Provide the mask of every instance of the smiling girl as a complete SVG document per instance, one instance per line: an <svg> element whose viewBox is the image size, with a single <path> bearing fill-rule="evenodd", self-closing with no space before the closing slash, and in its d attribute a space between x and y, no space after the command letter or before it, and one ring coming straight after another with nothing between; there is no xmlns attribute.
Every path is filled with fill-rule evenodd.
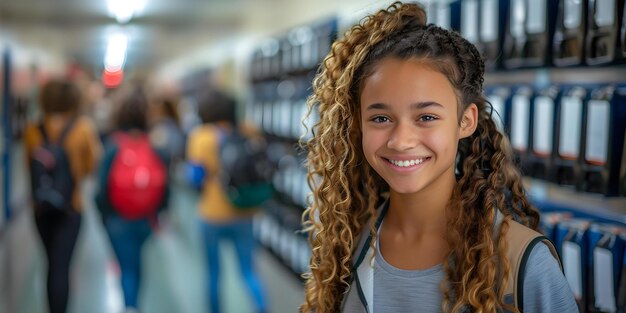
<svg viewBox="0 0 626 313"><path fill-rule="evenodd" d="M309 153L309 183L313 190L312 201L304 216L312 247L311 272L307 275L306 298L301 310L305 312L518 312L578 312L577 307L551 243L536 233L540 215L526 198L519 173L513 162L508 140L497 130L492 109L483 96L484 63L476 48L458 34L427 23L424 10L419 5L395 3L388 8L366 18L335 43L314 83L314 93L309 102L309 110L319 110L320 121L314 128L314 136L306 143ZM521 257L510 256L517 246ZM523 263L519 271L516 264L521 258ZM514 282L518 288L507 288Z"/></svg>

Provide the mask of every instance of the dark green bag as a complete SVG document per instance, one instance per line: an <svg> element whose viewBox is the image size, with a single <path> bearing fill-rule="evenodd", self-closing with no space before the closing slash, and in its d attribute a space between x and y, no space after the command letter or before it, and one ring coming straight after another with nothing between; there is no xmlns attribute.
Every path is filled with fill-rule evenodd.
<svg viewBox="0 0 626 313"><path fill-rule="evenodd" d="M267 147L263 141L248 138L238 132L226 133L222 132L220 140L220 160L222 168L221 173L221 180L224 188L232 204L237 208L244 210L258 207L274 195L274 189L271 182L274 171L274 167L267 153Z"/></svg>

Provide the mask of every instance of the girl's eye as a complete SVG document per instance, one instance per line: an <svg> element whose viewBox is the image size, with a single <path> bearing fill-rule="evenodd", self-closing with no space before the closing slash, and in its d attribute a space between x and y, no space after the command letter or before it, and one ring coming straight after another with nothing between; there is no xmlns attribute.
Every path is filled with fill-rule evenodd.
<svg viewBox="0 0 626 313"><path fill-rule="evenodd" d="M437 117L430 115L422 115L424 116L420 116L419 119L420 122L428 122L432 121L437 120Z"/></svg>
<svg viewBox="0 0 626 313"><path fill-rule="evenodd" d="M388 118L384 116L375 116L370 120L376 123L384 123L389 121L389 118Z"/></svg>

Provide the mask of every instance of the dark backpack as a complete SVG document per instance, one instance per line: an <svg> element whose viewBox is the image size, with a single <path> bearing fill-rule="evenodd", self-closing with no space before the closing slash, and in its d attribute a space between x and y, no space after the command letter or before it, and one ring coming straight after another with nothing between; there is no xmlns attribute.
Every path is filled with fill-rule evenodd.
<svg viewBox="0 0 626 313"><path fill-rule="evenodd" d="M274 168L267 152L267 147L264 141L249 138L236 131L227 134L223 132L220 141L219 155L221 164L221 180L225 191L233 206L243 210L257 207L273 196L274 190L271 182L274 170Z"/></svg>
<svg viewBox="0 0 626 313"><path fill-rule="evenodd" d="M42 135L44 141L42 145L33 150L32 157L30 164L31 168L31 184L35 209L38 212L45 215L57 215L66 213L72 209L72 200L75 184L71 170L68 156L64 146L65 139L74 124L75 119L72 119L64 128L57 142L51 142L44 128L43 123L39 125L39 129Z"/></svg>

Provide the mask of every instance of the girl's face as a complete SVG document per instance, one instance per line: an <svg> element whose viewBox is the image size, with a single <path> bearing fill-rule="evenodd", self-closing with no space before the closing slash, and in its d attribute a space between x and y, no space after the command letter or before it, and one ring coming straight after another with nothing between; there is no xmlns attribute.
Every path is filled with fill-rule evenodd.
<svg viewBox="0 0 626 313"><path fill-rule="evenodd" d="M476 114L476 105L471 105L463 114L465 128L459 125L456 94L447 77L416 59L385 58L377 64L372 75L365 79L360 99L363 152L368 162L373 168L389 185L392 190L399 193L416 193L430 186L439 187L454 183L454 167L459 139L473 133L473 121L466 122L468 115Z"/></svg>

